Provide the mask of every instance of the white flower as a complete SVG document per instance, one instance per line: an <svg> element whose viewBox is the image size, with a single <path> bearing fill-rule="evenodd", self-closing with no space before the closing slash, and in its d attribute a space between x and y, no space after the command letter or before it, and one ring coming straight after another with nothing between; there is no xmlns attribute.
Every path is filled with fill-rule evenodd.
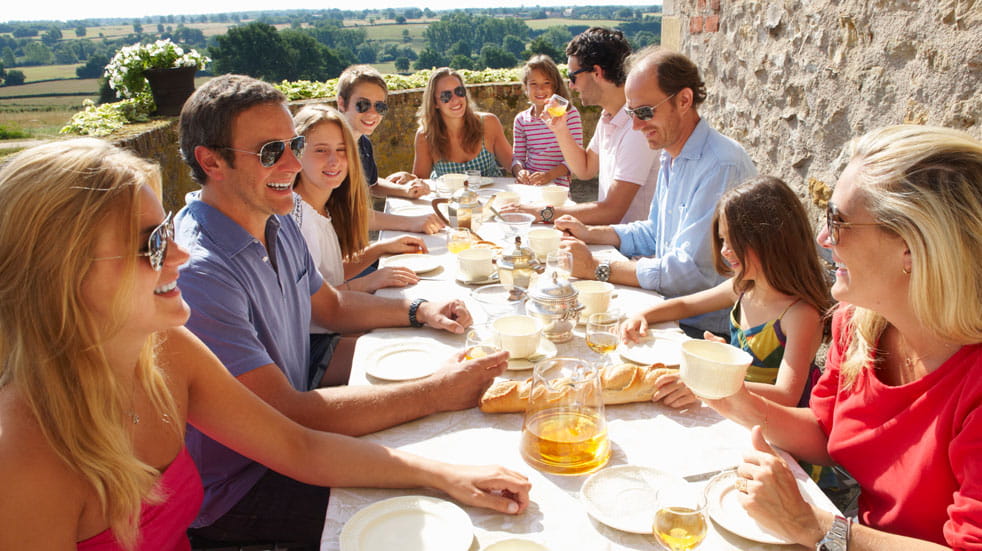
<svg viewBox="0 0 982 551"><path fill-rule="evenodd" d="M186 52L178 45L168 39L157 41L151 44L136 44L121 48L106 67L105 74L112 89L116 90L118 97L131 98L148 93L148 84L143 75L144 70L151 68L170 68L196 66L200 71L212 60L193 49Z"/></svg>

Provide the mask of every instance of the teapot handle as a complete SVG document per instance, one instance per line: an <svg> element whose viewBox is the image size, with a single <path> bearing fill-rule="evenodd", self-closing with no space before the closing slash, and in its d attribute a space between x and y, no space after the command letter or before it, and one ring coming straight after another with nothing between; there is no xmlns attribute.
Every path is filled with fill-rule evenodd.
<svg viewBox="0 0 982 551"><path fill-rule="evenodd" d="M443 223L448 227L452 226L451 225L450 221L445 217L439 208L439 204L445 204L449 203L449 198L436 198L431 201L431 206L433 210Z"/></svg>

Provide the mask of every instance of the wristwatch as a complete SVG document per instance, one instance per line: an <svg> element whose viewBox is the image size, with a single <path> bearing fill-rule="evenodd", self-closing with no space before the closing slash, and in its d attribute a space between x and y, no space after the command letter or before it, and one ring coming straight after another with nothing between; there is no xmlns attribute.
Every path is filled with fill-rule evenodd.
<svg viewBox="0 0 982 551"><path fill-rule="evenodd" d="M840 516L835 516L832 525L829 530L820 541L816 544L816 551L847 551L850 528L850 520Z"/></svg>
<svg viewBox="0 0 982 551"><path fill-rule="evenodd" d="M542 209L539 214L541 219L545 223L549 223L552 219L554 215L555 210L553 206L549 205Z"/></svg>
<svg viewBox="0 0 982 551"><path fill-rule="evenodd" d="M611 273L611 268L610 263L605 261L600 263L597 267L595 271L595 279L602 282L606 282L609 280Z"/></svg>

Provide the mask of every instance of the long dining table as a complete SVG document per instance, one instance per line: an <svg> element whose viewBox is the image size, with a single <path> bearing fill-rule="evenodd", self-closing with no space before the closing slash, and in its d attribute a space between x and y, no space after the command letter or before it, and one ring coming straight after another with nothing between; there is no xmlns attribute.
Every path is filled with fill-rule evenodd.
<svg viewBox="0 0 982 551"><path fill-rule="evenodd" d="M528 476L532 483L530 507L522 514L512 516L461 504L473 525L474 537L468 550L479 551L494 543L511 538L526 538L540 543L550 550L666 550L651 534L628 533L607 526L591 517L579 493L589 475L565 476L542 473L523 461L519 448L523 418L521 413L484 413L476 408L437 414L365 436L365 440L444 461L462 464L499 464ZM647 466L679 477L720 470L737 465L750 446L749 431L701 404L681 410L649 402L609 406L605 409L612 454L606 468L619 465ZM441 363L456 349L464 348L465 337L428 328L391 328L371 331L357 340L349 385L387 384L367 373L377 351L398 343L423 343L432 353L432 362ZM380 296L437 299L462 298L478 324L489 317L469 295L476 286L457 281L456 257L448 252L444 234L423 236L431 253L440 259L440 267L422 275L418 285L377 290ZM341 547L340 535L346 522L360 510L389 497L420 495L450 500L443 493L422 489L333 488L327 511L321 543L321 551L352 551ZM766 543L743 538L710 521L707 536L699 551L766 551L807 549L801 546ZM611 308L628 315L663 299L655 292L617 285ZM824 509L838 511L802 469L785 454L809 500ZM595 360L599 357L586 346L581 325L570 342L556 344L557 354ZM405 214L421 214L430 209L430 196L415 200L388 198L386 211ZM518 184L509 178L495 179L488 189L518 192L524 201L538 201L539 189ZM494 223L485 223L478 231L488 240L502 237ZM532 370L509 370L501 377L524 381ZM615 258L620 254L610 247L592 247L597 253ZM400 232L383 232L381 237L392 237Z"/></svg>

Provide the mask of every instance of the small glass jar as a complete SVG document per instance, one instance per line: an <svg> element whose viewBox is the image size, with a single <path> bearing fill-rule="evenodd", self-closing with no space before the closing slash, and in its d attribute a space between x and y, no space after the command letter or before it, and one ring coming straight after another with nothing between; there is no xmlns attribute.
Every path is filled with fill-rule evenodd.
<svg viewBox="0 0 982 551"><path fill-rule="evenodd" d="M542 334L552 342L566 342L573 338L572 331L576 324L583 307L578 300L578 292L558 270L551 270L546 273L544 277L540 277L534 287L528 292L529 298L525 308L528 314L541 320L544 325Z"/></svg>
<svg viewBox="0 0 982 551"><path fill-rule="evenodd" d="M514 287L528 288L533 274L539 264L535 260L535 256L531 249L522 246L521 236L516 236L513 248L503 252L497 263L499 277L501 284L509 288Z"/></svg>

